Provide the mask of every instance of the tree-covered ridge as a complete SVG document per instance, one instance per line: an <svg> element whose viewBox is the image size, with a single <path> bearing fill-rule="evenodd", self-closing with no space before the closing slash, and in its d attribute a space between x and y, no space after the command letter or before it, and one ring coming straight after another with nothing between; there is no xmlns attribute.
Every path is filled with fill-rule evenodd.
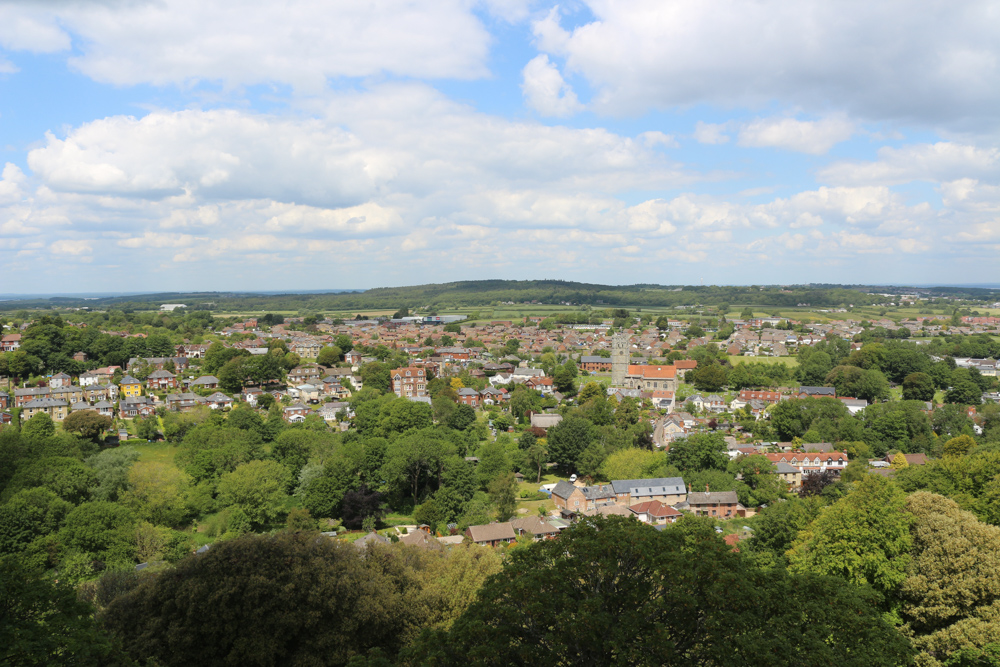
<svg viewBox="0 0 1000 667"><path fill-rule="evenodd" d="M0 311L40 308L73 308L145 310L163 303L183 303L193 308L209 308L225 311L310 310L314 311L333 310L396 309L402 304L411 307L475 307L504 302L554 304L564 303L614 306L669 307L734 303L779 307L794 307L805 302L816 308L848 305L868 305L882 301L880 292L890 290L899 292L900 288L883 288L852 285L712 286L642 284L615 286L555 280L471 280L437 284L376 288L353 292L264 294L224 292L166 293L92 298L58 297L39 299L0 301ZM1000 298L1000 290L946 287L942 288L921 288L921 294L994 301Z"/></svg>

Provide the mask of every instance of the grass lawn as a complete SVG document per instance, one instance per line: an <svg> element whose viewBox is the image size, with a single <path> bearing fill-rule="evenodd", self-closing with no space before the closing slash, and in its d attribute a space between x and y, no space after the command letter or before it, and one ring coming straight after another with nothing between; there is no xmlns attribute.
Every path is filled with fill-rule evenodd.
<svg viewBox="0 0 1000 667"><path fill-rule="evenodd" d="M535 481L537 478L533 476L526 476L526 480L518 484L517 493L518 499L517 510L528 510L525 512L517 512L516 516L520 517L531 516L537 516L538 508L543 506L547 512L556 509L555 505L551 498L544 500L522 500L519 495L524 492L531 493L535 493L541 485L558 482L567 478L550 472L543 472L542 480L539 484Z"/></svg>
<svg viewBox="0 0 1000 667"><path fill-rule="evenodd" d="M150 443L139 440L129 440L122 444L122 446L131 446L138 450L141 454L141 460L165 463L170 465L174 465L174 457L179 450L179 446L175 444L166 442Z"/></svg>
<svg viewBox="0 0 1000 667"><path fill-rule="evenodd" d="M390 512L383 518L382 523L388 526L407 525L411 525L415 523L412 514L405 514L398 512Z"/></svg>

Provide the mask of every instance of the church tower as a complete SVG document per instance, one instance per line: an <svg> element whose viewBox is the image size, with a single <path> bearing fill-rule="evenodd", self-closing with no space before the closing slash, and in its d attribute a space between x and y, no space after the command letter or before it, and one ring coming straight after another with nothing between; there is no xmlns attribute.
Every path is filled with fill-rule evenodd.
<svg viewBox="0 0 1000 667"><path fill-rule="evenodd" d="M612 386L617 387L623 387L630 359L628 335L624 333L617 333L612 336L612 348L611 352L612 368Z"/></svg>

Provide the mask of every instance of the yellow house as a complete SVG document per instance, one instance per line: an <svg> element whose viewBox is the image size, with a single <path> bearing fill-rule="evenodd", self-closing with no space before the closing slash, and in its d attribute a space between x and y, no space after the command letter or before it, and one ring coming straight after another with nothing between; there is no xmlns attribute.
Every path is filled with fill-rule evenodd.
<svg viewBox="0 0 1000 667"><path fill-rule="evenodd" d="M124 376L119 383L120 395L125 398L141 396L141 391L142 387L140 381L130 376Z"/></svg>
<svg viewBox="0 0 1000 667"><path fill-rule="evenodd" d="M45 397L47 398L39 398L25 403L22 407L22 419L28 420L36 414L42 412L49 414L53 421L60 422L66 418L68 411L68 403L64 400Z"/></svg>

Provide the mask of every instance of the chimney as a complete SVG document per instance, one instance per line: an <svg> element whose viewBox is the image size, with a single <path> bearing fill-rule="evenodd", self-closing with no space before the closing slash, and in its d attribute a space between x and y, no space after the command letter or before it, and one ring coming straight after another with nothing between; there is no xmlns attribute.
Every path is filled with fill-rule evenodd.
<svg viewBox="0 0 1000 667"><path fill-rule="evenodd" d="M689 481L688 486L688 494L691 494L692 490L691 489L691 484Z"/></svg>
<svg viewBox="0 0 1000 667"><path fill-rule="evenodd" d="M706 484L706 493L708 493L710 492L709 488L709 484Z"/></svg>

